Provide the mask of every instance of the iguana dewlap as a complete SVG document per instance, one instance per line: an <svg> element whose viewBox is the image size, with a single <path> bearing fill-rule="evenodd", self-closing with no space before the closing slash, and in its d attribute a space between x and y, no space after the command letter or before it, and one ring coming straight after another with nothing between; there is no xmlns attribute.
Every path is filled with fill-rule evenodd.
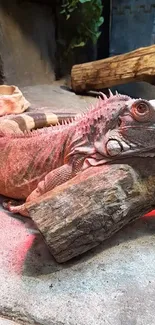
<svg viewBox="0 0 155 325"><path fill-rule="evenodd" d="M69 123L30 132L26 134L9 134L5 131L1 132L0 143L1 154L0 157L0 194L17 199L26 199L26 201L30 201L72 178L84 169L101 164L110 163L123 158L138 156L146 157L148 156L155 157L155 101L148 101L140 99L136 100L124 95L112 95L108 99L104 94L104 99L99 99L97 105L81 116L78 116ZM15 207L10 207L10 211L25 214L25 205Z"/></svg>

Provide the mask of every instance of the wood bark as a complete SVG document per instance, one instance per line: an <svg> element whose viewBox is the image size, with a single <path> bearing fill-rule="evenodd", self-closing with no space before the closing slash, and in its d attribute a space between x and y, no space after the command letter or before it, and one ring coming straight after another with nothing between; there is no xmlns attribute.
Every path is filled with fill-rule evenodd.
<svg viewBox="0 0 155 325"><path fill-rule="evenodd" d="M73 90L77 93L81 93L89 90L98 89L109 88L115 85L118 85L135 81L145 81L154 84L155 82L155 45L151 46L137 49L137 50L124 54L100 60L82 64L74 65L71 72L71 83Z"/></svg>
<svg viewBox="0 0 155 325"><path fill-rule="evenodd" d="M92 248L98 245L130 222L140 217L151 210L155 204L155 165L152 159L146 159L138 160L134 163L126 164L95 167L90 168L73 179L58 187L44 195L32 203L26 204L31 217L36 224L43 236L52 254L59 263L64 262L87 251Z"/></svg>

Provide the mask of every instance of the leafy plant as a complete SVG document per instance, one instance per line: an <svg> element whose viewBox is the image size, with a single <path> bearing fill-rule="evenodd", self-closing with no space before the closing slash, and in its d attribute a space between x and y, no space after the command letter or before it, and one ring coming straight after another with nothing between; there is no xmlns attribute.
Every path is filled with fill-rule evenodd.
<svg viewBox="0 0 155 325"><path fill-rule="evenodd" d="M99 29L102 24L104 20L102 16L102 11L103 7L102 4L102 0L64 0L62 6L61 4L62 9L60 13L65 16L67 22L68 21L75 20L76 22L72 27L72 36L68 45L68 52L72 49L85 46L88 41L92 41L94 45L96 43L101 33Z"/></svg>

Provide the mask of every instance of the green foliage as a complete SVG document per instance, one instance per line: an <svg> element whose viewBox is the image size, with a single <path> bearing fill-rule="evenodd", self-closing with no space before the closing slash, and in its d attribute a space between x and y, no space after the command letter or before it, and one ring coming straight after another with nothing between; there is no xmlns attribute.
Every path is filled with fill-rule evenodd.
<svg viewBox="0 0 155 325"><path fill-rule="evenodd" d="M100 35L99 28L102 24L104 20L102 16L102 0L64 0L62 6L62 10L59 12L64 16L66 20L66 24L69 24L69 21L73 21L71 23L72 32L72 36L70 39L68 46L68 50L67 52L77 47L81 47L85 46L88 41L92 41L94 45L96 43Z"/></svg>

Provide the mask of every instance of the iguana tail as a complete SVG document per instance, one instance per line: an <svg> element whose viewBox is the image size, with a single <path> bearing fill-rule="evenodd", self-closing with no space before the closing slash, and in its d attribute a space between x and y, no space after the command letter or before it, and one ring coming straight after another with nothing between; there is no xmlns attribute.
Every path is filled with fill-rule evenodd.
<svg viewBox="0 0 155 325"><path fill-rule="evenodd" d="M46 127L51 125L62 124L63 121L68 120L74 118L76 114L72 113L46 113L34 111L35 112L29 112L22 114L5 116L0 118L0 131L6 133L13 134L13 133L17 134L36 129Z"/></svg>

